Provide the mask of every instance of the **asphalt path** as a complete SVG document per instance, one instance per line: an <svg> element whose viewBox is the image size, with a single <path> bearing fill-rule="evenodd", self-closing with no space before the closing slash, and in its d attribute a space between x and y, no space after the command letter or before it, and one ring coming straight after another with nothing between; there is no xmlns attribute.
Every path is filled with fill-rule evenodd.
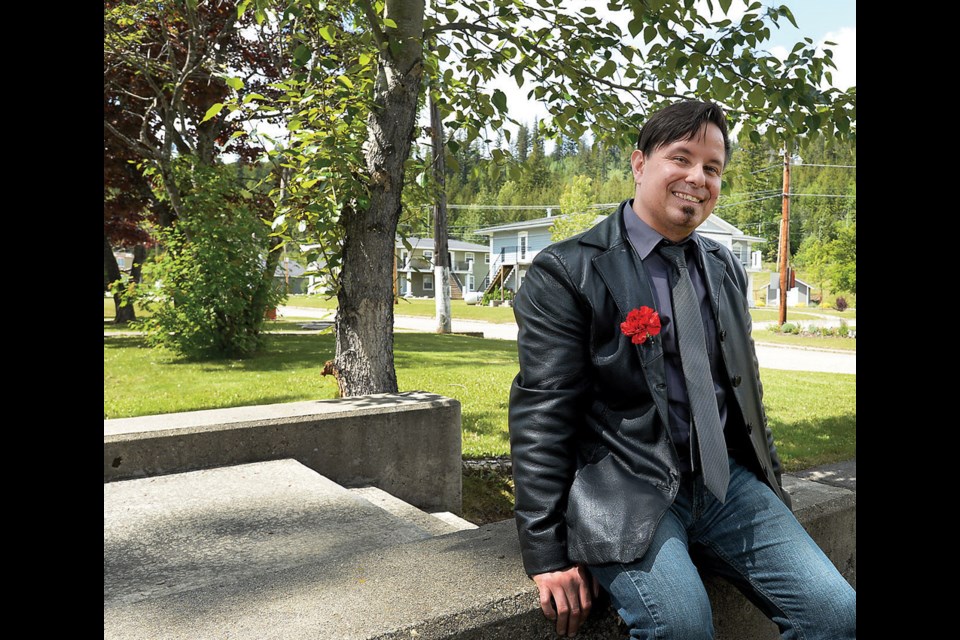
<svg viewBox="0 0 960 640"><path fill-rule="evenodd" d="M756 343L756 352L761 368L835 373L856 374L856 353L827 349L801 348L761 343ZM465 333L482 333L485 338L492 339L516 340L518 329L514 323L494 323L454 318L452 322L453 331ZM394 324L395 330L422 332L435 332L435 322L434 318L397 315ZM279 311L284 316L333 320L334 311L299 307L280 307Z"/></svg>

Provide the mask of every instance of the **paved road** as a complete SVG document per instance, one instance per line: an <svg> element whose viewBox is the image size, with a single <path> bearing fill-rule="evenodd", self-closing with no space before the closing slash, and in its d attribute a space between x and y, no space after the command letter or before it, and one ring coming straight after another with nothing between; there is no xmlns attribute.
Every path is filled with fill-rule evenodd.
<svg viewBox="0 0 960 640"><path fill-rule="evenodd" d="M762 368L856 374L856 353L793 347L758 343L756 349L758 360ZM517 325L510 323L491 323L482 321L464 320L453 318L453 328L454 332L482 332L485 338L512 340L517 340ZM433 332L435 328L434 318L407 316L395 316L395 329L428 332ZM303 308L299 307L280 307L280 314L287 316L333 320L333 312L329 310Z"/></svg>

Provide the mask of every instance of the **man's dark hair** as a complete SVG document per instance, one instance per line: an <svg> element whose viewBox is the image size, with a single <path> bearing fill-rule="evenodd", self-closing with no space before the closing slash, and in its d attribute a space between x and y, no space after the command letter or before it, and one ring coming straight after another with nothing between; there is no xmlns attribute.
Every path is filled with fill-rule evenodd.
<svg viewBox="0 0 960 640"><path fill-rule="evenodd" d="M637 147L646 157L659 147L680 140L690 140L696 135L709 123L715 124L720 129L724 141L725 155L725 165L729 163L731 156L731 145L728 135L727 123L722 108L712 102L696 101L684 101L669 105L653 114L639 131Z"/></svg>

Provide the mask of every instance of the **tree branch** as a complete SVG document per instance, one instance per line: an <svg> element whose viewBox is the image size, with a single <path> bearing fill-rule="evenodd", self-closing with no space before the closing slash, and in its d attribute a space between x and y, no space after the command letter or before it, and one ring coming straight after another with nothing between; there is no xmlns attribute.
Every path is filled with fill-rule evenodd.
<svg viewBox="0 0 960 640"><path fill-rule="evenodd" d="M388 42L387 36L380 27L379 22L379 17L368 0L359 0L359 4L365 16L370 24L370 28L375 41L382 51Z"/></svg>
<svg viewBox="0 0 960 640"><path fill-rule="evenodd" d="M116 139L126 146L132 151L137 154L143 155L155 160L159 157L159 153L157 150L150 146L137 141L127 136L112 125L109 121L105 119L104 126Z"/></svg>

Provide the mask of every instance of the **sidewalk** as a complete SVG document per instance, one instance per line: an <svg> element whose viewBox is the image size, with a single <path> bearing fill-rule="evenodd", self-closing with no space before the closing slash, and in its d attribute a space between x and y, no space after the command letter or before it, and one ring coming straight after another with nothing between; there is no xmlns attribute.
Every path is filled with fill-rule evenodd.
<svg viewBox="0 0 960 640"><path fill-rule="evenodd" d="M756 343L757 360L762 368L833 373L856 374L856 354L849 352L818 350L760 343ZM513 323L492 323L483 321L463 320L454 317L452 323L453 331L458 333L481 332L486 339L517 340L518 326ZM397 315L394 320L394 329L431 333L435 331L435 320L430 317ZM278 309L283 316L311 318L333 321L335 314L333 310L283 306ZM756 323L755 328L760 330L762 323Z"/></svg>

